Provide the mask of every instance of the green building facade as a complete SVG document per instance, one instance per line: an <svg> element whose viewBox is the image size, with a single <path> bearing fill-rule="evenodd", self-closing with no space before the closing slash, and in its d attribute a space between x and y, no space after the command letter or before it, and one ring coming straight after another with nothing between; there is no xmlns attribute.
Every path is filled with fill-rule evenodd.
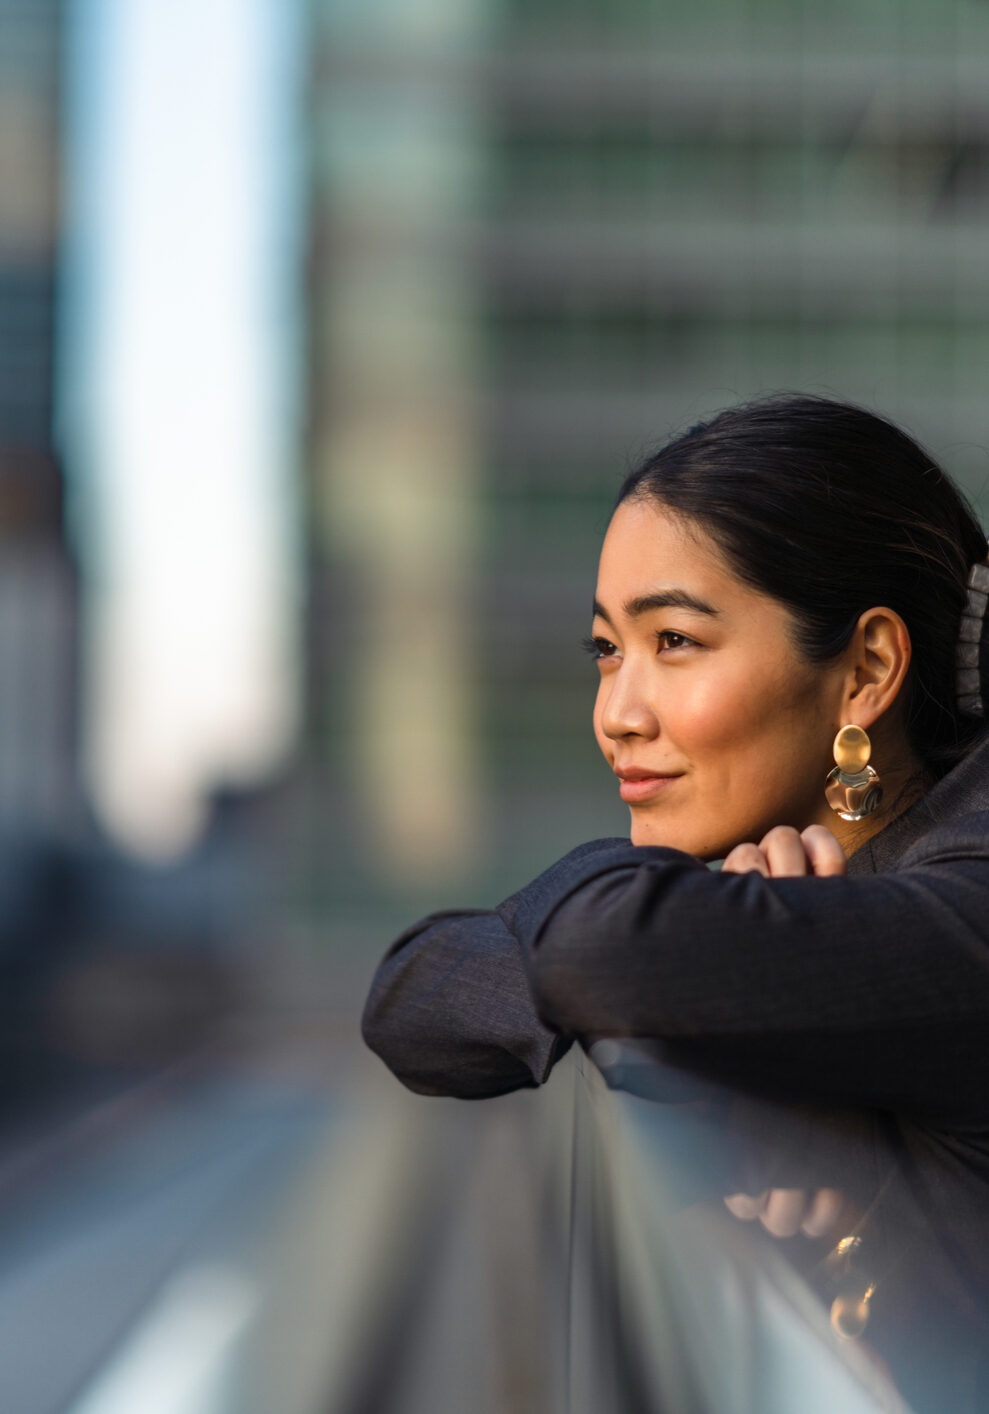
<svg viewBox="0 0 989 1414"><path fill-rule="evenodd" d="M796 388L860 401L902 422L982 502L989 476L989 14L977 3L649 4L642 0L375 3L312 0L309 485L312 537L310 750L326 775L335 818L360 822L342 850L368 882L428 895L458 882L486 893L521 882L579 839L621 831L626 821L589 733L595 674L576 646L587 627L597 548L620 477L645 451L722 406L759 394Z"/></svg>

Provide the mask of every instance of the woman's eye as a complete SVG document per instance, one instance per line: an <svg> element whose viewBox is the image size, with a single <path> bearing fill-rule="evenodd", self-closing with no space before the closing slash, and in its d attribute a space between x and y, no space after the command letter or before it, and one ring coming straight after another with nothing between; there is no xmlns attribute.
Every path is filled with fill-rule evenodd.
<svg viewBox="0 0 989 1414"><path fill-rule="evenodd" d="M581 640L581 647L593 658L598 660L614 656L617 650L613 643L602 637L592 637Z"/></svg>
<svg viewBox="0 0 989 1414"><path fill-rule="evenodd" d="M694 641L683 634L675 631L659 631L656 636L660 648L675 649L691 645Z"/></svg>

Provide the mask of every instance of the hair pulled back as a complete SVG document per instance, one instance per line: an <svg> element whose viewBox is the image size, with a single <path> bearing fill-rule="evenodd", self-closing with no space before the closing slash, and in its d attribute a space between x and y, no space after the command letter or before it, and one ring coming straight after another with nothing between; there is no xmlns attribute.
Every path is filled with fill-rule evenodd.
<svg viewBox="0 0 989 1414"><path fill-rule="evenodd" d="M986 539L962 493L923 448L887 420L855 406L812 395L770 397L732 408L693 428L644 461L623 483L617 504L634 497L652 500L701 526L715 541L741 581L786 605L795 620L797 646L812 662L833 660L847 645L862 611L883 604L899 613L909 629L914 655L905 685L905 724L912 747L934 776L940 776L961 757L983 729L984 722L960 714L955 699L955 651L970 565L986 555ZM980 679L986 685L989 662L984 638Z"/></svg>

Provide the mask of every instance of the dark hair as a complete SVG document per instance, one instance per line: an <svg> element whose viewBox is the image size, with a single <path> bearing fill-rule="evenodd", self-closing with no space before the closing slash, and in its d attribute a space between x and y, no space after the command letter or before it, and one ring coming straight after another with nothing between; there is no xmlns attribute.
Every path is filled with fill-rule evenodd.
<svg viewBox="0 0 989 1414"><path fill-rule="evenodd" d="M984 727L983 720L961 715L956 705L955 652L970 565L986 555L986 540L966 499L928 453L892 423L861 408L819 397L795 395L769 398L734 407L693 428L648 458L624 480L616 505L630 498L648 498L699 524L714 539L741 580L785 605L795 617L797 645L814 662L832 661L848 643L860 614L871 606L886 605L901 614L911 635L913 656L905 688L905 725L915 753L937 777L957 762ZM989 680L985 639L982 654L982 682Z"/></svg>

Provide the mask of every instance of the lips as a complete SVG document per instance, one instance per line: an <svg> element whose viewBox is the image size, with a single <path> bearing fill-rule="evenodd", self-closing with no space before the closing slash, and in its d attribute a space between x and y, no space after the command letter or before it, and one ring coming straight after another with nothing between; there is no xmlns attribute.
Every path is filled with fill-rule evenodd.
<svg viewBox="0 0 989 1414"><path fill-rule="evenodd" d="M620 794L623 801L632 804L654 799L664 793L679 776L671 774L661 775L650 771L646 768L631 767L615 768L615 773L621 781Z"/></svg>

